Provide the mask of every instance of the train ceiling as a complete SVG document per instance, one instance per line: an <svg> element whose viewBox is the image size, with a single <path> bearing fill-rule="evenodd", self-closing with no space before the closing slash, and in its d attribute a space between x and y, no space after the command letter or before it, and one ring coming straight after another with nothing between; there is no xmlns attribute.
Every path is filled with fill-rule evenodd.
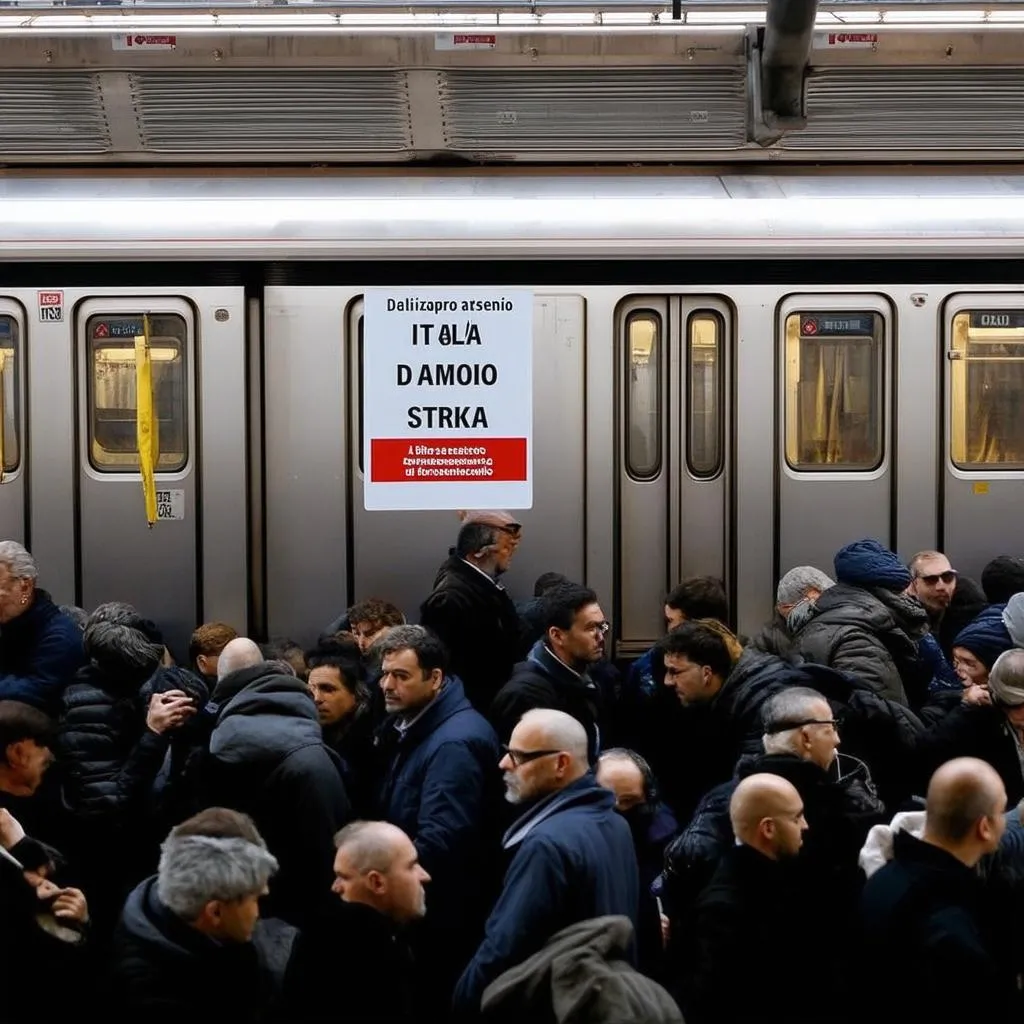
<svg viewBox="0 0 1024 1024"><path fill-rule="evenodd" d="M406 6L363 0L361 6L291 5L173 9L154 5L63 7L14 6L0 2L0 165L183 164L638 163L961 161L1020 160L1024 155L1024 6L1003 2L972 10L958 4L820 2L804 79L804 118L781 127L765 124L760 107L758 66L766 7L697 0L677 7L626 0L464 4Z"/></svg>

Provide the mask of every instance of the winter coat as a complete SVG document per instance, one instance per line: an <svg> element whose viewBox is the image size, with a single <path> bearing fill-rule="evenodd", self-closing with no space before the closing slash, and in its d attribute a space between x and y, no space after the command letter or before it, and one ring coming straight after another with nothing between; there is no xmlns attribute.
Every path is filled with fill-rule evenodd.
<svg viewBox="0 0 1024 1024"><path fill-rule="evenodd" d="M603 696L598 686L586 674L580 675L562 663L550 650L543 638L533 646L526 661L516 665L511 678L501 689L490 706L489 717L501 741L506 744L524 712L537 708L549 708L566 712L582 724L587 733L590 762L594 764L602 746L601 729L604 707Z"/></svg>
<svg viewBox="0 0 1024 1024"><path fill-rule="evenodd" d="M32 602L22 614L0 626L0 700L16 700L39 708L56 717L59 713L61 693L85 662L81 632L75 623L55 605L46 591L36 588Z"/></svg>
<svg viewBox="0 0 1024 1024"><path fill-rule="evenodd" d="M920 1019L935 1024L959 1024L968 1019L988 1020L1013 1019L1021 1014L1013 969L1005 963L995 940L1002 932L997 922L999 912L990 902L979 874L939 848L900 830L893 838L893 859L869 878L861 899L861 914L865 940L872 951L872 970L862 977L865 1008L884 1006L891 1019Z"/></svg>
<svg viewBox="0 0 1024 1024"><path fill-rule="evenodd" d="M813 615L795 637L797 649L806 660L826 665L854 676L866 683L882 697L909 706L908 686L922 698L929 682L927 667L920 664L917 651L918 641L927 629L927 614L916 599L879 589L872 591L840 583L824 592L817 600Z"/></svg>
<svg viewBox="0 0 1024 1024"><path fill-rule="evenodd" d="M637 972L628 961L633 926L627 917L608 916L573 924L552 937L538 953L502 974L486 988L482 1001L483 1019L490 1024L519 1024L527 1020L537 1024L623 1024L629 1020L651 1024L684 1024L682 1015L670 994L657 983Z"/></svg>
<svg viewBox="0 0 1024 1024"><path fill-rule="evenodd" d="M505 834L502 847L513 854L500 895L488 919L484 940L464 972L456 988L454 1003L458 1012L472 1016L479 1010L484 989L505 971L536 953L558 932L574 923L608 915L625 915L635 927L638 916L639 874L629 826L614 809L614 794L600 787L590 773L532 806Z"/></svg>
<svg viewBox="0 0 1024 1024"><path fill-rule="evenodd" d="M442 640L449 653L449 673L462 680L467 696L475 708L485 713L496 693L511 675L513 667L524 652L520 621L513 602L505 590L461 558L453 556L446 561L439 574L434 590L423 603L420 610L420 622Z"/></svg>
<svg viewBox="0 0 1024 1024"><path fill-rule="evenodd" d="M334 849L333 836L351 817L337 756L323 743L316 708L305 685L294 676L282 674L272 663L265 662L231 673L220 680L212 698L219 709L203 771L207 806L225 806L249 814L279 863L279 872L270 883L270 895L263 901L267 912L299 927L332 899Z"/></svg>
<svg viewBox="0 0 1024 1024"><path fill-rule="evenodd" d="M109 990L105 995L104 1015L115 1022L145 1022L149 1024L211 1023L230 1020L247 1024L274 1019L272 1012L282 984L296 930L278 921L259 920L251 943L215 942L177 917L159 899L155 876L144 881L130 894L114 936L110 966Z"/></svg>

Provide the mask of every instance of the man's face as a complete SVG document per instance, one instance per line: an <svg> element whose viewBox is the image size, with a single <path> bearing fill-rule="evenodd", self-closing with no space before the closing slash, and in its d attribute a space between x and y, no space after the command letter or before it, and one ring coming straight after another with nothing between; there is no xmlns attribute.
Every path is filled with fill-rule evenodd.
<svg viewBox="0 0 1024 1024"><path fill-rule="evenodd" d="M381 636L389 627L375 622L355 622L350 624L350 630L361 653L365 653L377 638Z"/></svg>
<svg viewBox="0 0 1024 1024"><path fill-rule="evenodd" d="M714 684L714 678L710 668L693 662L685 654L665 654L664 659L665 671L664 684L675 689L678 699L682 705L689 706L709 702L719 690Z"/></svg>
<svg viewBox="0 0 1024 1024"><path fill-rule="evenodd" d="M663 609L664 616L666 624L666 631L671 631L684 623L687 619L685 613L666 604Z"/></svg>
<svg viewBox="0 0 1024 1024"><path fill-rule="evenodd" d="M223 941L238 943L244 943L251 940L259 915L259 897L268 893L266 887L263 892L249 895L235 900L217 901L218 922L217 937Z"/></svg>
<svg viewBox="0 0 1024 1024"><path fill-rule="evenodd" d="M605 654L605 638L608 628L603 612L599 604L593 603L585 606L577 611L570 629L564 630L554 628L550 631L553 635L552 641L569 664L586 665L597 663Z"/></svg>
<svg viewBox="0 0 1024 1024"><path fill-rule="evenodd" d="M337 666L324 665L311 669L307 680L307 684L317 709L319 719L322 726L331 726L344 719L356 707L356 698L343 683L341 671Z"/></svg>
<svg viewBox="0 0 1024 1024"><path fill-rule="evenodd" d="M965 687L975 685L988 688L989 670L969 649L957 646L952 649L954 671Z"/></svg>
<svg viewBox="0 0 1024 1024"><path fill-rule="evenodd" d="M938 614L947 609L956 590L957 576L946 556L940 555L932 558L921 560L915 568L915 577L911 584L911 591L931 614Z"/></svg>
<svg viewBox="0 0 1024 1024"><path fill-rule="evenodd" d="M520 723L513 731L506 752L498 764L503 773L507 801L512 804L528 803L552 792L557 788L560 752L552 749L536 726L529 723Z"/></svg>
<svg viewBox="0 0 1024 1024"><path fill-rule="evenodd" d="M439 668L425 674L420 666L416 652L409 648L386 654L383 658L380 686L384 695L386 711L390 714L412 712L420 709L432 700L440 688L444 676Z"/></svg>
<svg viewBox="0 0 1024 1024"><path fill-rule="evenodd" d="M836 757L840 741L839 733L835 724L831 708L826 700L812 705L813 710L808 717L814 719L814 723L801 727L807 743L807 759L826 770L830 768Z"/></svg>
<svg viewBox="0 0 1024 1024"><path fill-rule="evenodd" d="M796 793L780 798L780 803L776 813L769 819L771 823L771 844L775 857L780 860L797 856L802 846L804 833L808 827L804 814L803 802Z"/></svg>
<svg viewBox="0 0 1024 1024"><path fill-rule="evenodd" d="M397 923L407 923L426 915L426 896L424 885L430 881L430 876L419 862L418 854L415 847L407 837L396 837L391 863L386 871L372 871L366 874L359 873L345 847L337 852L334 863L335 881L331 889L345 902L360 902L373 906Z"/></svg>

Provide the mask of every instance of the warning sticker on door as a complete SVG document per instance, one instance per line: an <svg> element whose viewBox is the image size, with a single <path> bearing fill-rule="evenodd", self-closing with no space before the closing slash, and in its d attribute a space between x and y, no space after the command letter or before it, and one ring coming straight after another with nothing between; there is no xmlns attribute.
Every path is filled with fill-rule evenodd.
<svg viewBox="0 0 1024 1024"><path fill-rule="evenodd" d="M44 322L63 322L64 294L62 290L53 290L51 291L38 291L37 296L39 321Z"/></svg>
<svg viewBox="0 0 1024 1024"><path fill-rule="evenodd" d="M185 520L185 491L180 489L172 490L156 490L157 513L157 521Z"/></svg>

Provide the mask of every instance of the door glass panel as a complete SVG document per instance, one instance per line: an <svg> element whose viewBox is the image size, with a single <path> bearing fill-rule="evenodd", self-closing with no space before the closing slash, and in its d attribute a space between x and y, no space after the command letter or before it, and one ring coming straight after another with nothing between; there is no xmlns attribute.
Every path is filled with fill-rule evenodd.
<svg viewBox="0 0 1024 1024"><path fill-rule="evenodd" d="M662 438L661 394L662 354L663 349L661 317L652 310L630 312L626 321L626 428L625 447L627 472L635 479L652 479L660 473Z"/></svg>
<svg viewBox="0 0 1024 1024"><path fill-rule="evenodd" d="M93 315L86 323L89 375L89 451L92 465L101 472L138 472L135 337L143 334L143 319L141 314ZM187 329L184 318L176 314L150 314L149 319L156 448L158 453L156 469L162 473L184 469L188 458L188 447L186 351Z"/></svg>
<svg viewBox="0 0 1024 1024"><path fill-rule="evenodd" d="M951 344L951 453L953 464L964 469L996 467L1004 469L1024 469L1024 310L962 311L954 316Z"/></svg>
<svg viewBox="0 0 1024 1024"><path fill-rule="evenodd" d="M5 473L13 473L20 463L20 379L18 324L11 316L0 316L0 419L2 442L2 468Z"/></svg>
<svg viewBox="0 0 1024 1024"><path fill-rule="evenodd" d="M690 473L699 478L714 477L722 468L723 411L722 380L723 363L721 349L723 332L720 317L712 313L695 313L689 318L688 341L690 385L689 426L687 437L687 460Z"/></svg>
<svg viewBox="0 0 1024 1024"><path fill-rule="evenodd" d="M796 312L786 318L785 329L786 458L790 468L807 471L870 471L878 468L883 458L883 363L884 319L875 311Z"/></svg>

